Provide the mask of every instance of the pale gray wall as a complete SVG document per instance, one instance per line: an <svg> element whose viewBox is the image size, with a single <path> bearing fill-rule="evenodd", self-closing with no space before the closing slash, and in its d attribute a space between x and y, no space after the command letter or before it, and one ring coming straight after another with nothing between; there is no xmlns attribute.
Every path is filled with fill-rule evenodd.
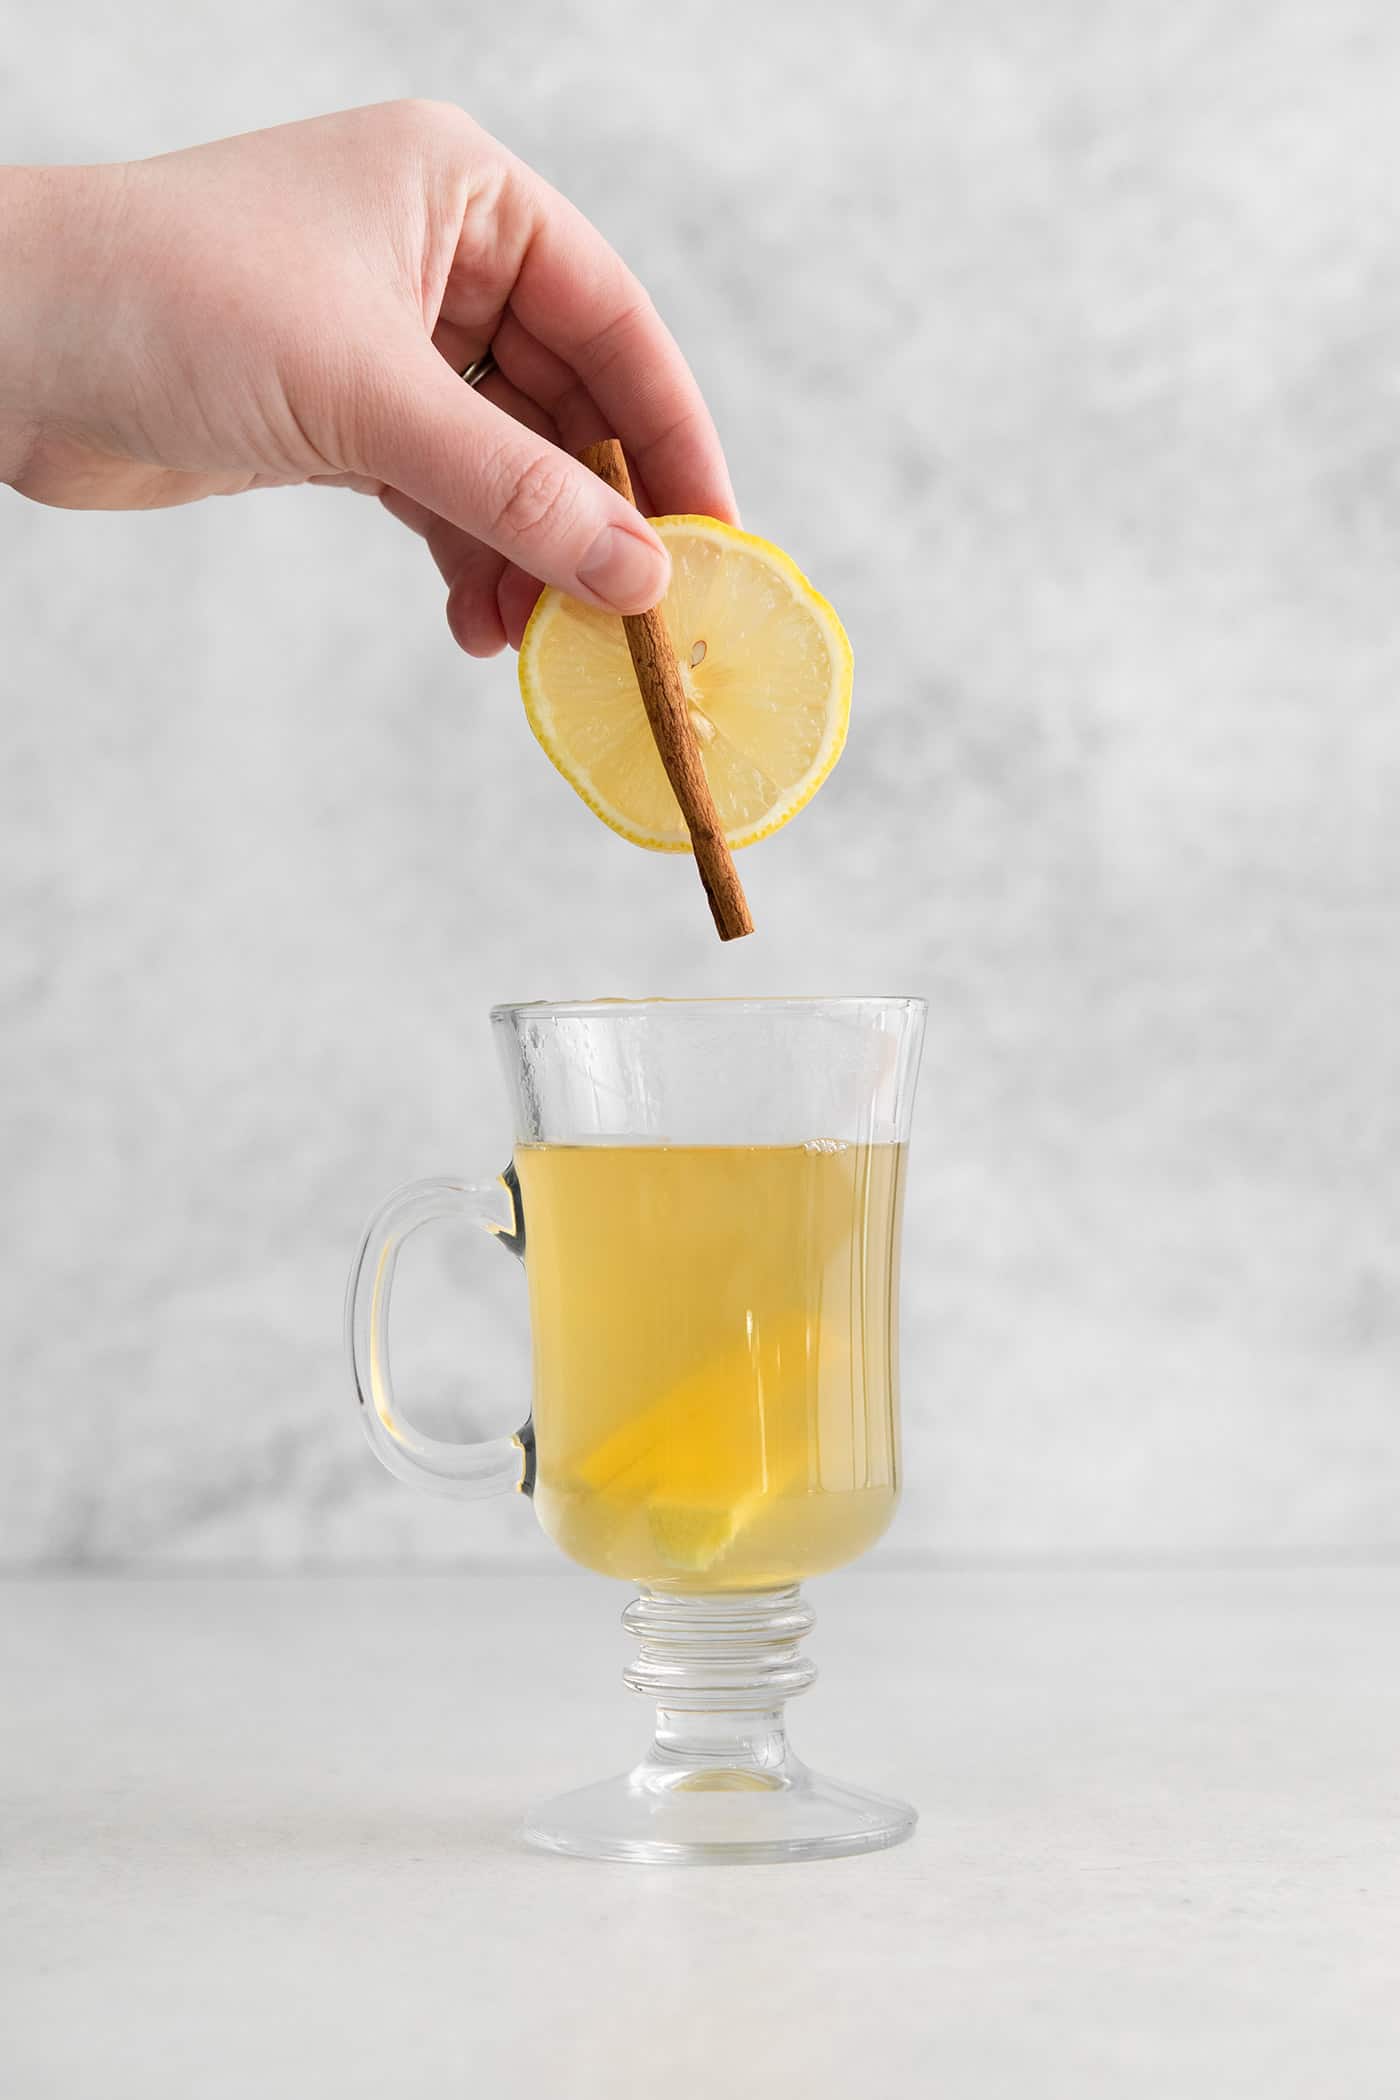
<svg viewBox="0 0 1400 2100"><path fill-rule="evenodd" d="M518 1505L463 1511L417 1499L376 1470L354 1427L338 1345L343 1271L364 1211L401 1177L500 1162L505 1137L483 1012L500 995L743 989L918 989L933 1001L908 1246L908 1500L895 1551L1369 1550L1400 1545L1400 1003L1400 15L1383 0L1179 0L1170 8L995 0L820 10L808 4L359 4L75 4L9 12L0 80L4 150L14 159L118 157L404 91L457 98L575 196L633 260L687 347L722 421L748 522L788 545L845 613L859 679L849 755L811 812L744 862L762 937L726 952L711 940L689 865L640 855L595 825L531 742L506 659L481 668L454 653L423 550L367 502L339 492L275 493L142 519L61 516L0 497L0 886L3 890L4 1428L0 1552L10 1562L423 1559L545 1551ZM442 1341L406 1352L405 1376L444 1370L474 1314L452 1291L460 1258L483 1317L511 1279L447 1246L412 1263L403 1318L443 1311ZM521 1371L520 1309L512 1295L493 1377Z"/></svg>

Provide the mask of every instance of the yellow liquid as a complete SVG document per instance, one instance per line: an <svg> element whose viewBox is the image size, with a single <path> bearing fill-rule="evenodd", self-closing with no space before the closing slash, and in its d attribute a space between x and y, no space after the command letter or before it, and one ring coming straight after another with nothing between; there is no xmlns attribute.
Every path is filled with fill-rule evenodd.
<svg viewBox="0 0 1400 2100"><path fill-rule="evenodd" d="M904 1148L829 1142L804 1146L524 1146L515 1154L524 1214L534 1356L537 1510L545 1529L569 1556L593 1569L669 1590L708 1592L777 1586L841 1565L865 1551L888 1525L898 1492L897 1287Z"/></svg>

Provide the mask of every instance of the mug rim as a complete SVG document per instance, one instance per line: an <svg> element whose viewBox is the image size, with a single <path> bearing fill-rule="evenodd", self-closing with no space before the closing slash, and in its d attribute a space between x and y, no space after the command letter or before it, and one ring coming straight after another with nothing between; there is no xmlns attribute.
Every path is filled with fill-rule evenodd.
<svg viewBox="0 0 1400 2100"><path fill-rule="evenodd" d="M500 1002L490 1008L490 1019L495 1023L521 1014L539 1018L568 1017L600 1018L651 1009L724 1009L735 1012L752 1011L838 1009L848 1010L873 1009L927 1012L927 999L918 995L890 994L848 995L779 995L606 997L580 1000L533 1000Z"/></svg>

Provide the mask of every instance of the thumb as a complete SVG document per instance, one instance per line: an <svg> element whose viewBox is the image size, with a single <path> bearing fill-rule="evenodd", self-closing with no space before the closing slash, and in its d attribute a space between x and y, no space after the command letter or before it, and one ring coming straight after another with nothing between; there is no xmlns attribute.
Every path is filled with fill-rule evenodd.
<svg viewBox="0 0 1400 2100"><path fill-rule="evenodd" d="M362 407L351 443L359 470L395 488L506 557L531 575L593 604L625 614L654 606L667 590L670 557L642 516L578 461L469 389L435 349L418 338L411 346L376 363L376 389Z"/></svg>

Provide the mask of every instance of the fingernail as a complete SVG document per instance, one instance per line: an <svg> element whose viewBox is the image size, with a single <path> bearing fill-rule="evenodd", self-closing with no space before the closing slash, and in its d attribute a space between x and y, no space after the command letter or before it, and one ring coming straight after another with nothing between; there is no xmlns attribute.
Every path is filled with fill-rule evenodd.
<svg viewBox="0 0 1400 2100"><path fill-rule="evenodd" d="M617 612L638 613L655 605L664 594L669 581L669 560L656 543L620 526L610 525L601 532L577 567L577 580L590 592Z"/></svg>

